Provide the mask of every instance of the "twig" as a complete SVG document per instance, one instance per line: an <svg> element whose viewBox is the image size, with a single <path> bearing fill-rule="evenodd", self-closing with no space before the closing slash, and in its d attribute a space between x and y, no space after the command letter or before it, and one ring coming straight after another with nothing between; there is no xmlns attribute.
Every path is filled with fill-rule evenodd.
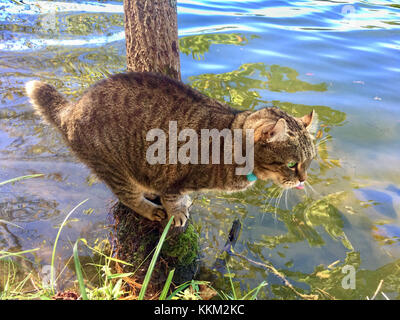
<svg viewBox="0 0 400 320"><path fill-rule="evenodd" d="M319 291L323 294L326 295L329 299L333 300L337 300L336 298L327 292L319 288L317 288L315 289Z"/></svg>
<svg viewBox="0 0 400 320"><path fill-rule="evenodd" d="M296 294L302 298L306 300L318 300L318 295L310 294L303 294L297 291L293 286L286 278L286 277L273 266L270 264L266 264L252 260L240 254L235 253L230 251L230 255L231 254L247 261L254 264L262 267L268 270L274 274L281 279L288 288L289 288Z"/></svg>
<svg viewBox="0 0 400 320"><path fill-rule="evenodd" d="M40 291L36 284L35 284L32 273L30 276L31 285L32 284L36 292L39 292ZM33 289L32 291L34 291Z"/></svg>
<svg viewBox="0 0 400 320"><path fill-rule="evenodd" d="M390 300L388 296L383 292L380 293L384 296L384 297L386 300Z"/></svg>
<svg viewBox="0 0 400 320"><path fill-rule="evenodd" d="M374 300L381 289L383 282L384 282L383 279L382 279L379 284L374 294L371 299L372 300Z"/></svg>

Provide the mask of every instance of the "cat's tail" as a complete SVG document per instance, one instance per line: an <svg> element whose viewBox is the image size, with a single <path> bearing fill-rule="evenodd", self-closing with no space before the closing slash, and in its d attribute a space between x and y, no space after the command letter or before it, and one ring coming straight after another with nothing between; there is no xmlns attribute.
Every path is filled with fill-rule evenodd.
<svg viewBox="0 0 400 320"><path fill-rule="evenodd" d="M60 117L60 112L69 104L65 97L61 94L52 86L43 82L34 80L35 81L29 81L26 85L26 92L30 99L30 100L34 107L35 111L39 113L47 122L56 126L60 127L61 118Z"/></svg>

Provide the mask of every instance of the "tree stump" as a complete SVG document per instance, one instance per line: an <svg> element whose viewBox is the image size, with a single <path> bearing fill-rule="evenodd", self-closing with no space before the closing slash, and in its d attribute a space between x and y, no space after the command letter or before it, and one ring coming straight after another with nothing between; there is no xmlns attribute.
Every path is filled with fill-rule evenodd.
<svg viewBox="0 0 400 320"><path fill-rule="evenodd" d="M150 1L136 0L124 0L124 12L127 58L127 70L132 71L148 71L162 73L179 80L181 79L178 41L176 0L154 0ZM152 256L152 251L156 246L166 223L152 222L135 213L121 203L117 203L112 210L115 221L115 242L117 258L133 265L134 266L120 265L123 272L135 272L134 278L136 282L142 283ZM147 291L150 297L161 290L170 270L175 269L173 283L180 284L193 279L199 270L199 236L189 218L184 229L178 228L172 228L168 234L155 268ZM159 203L159 199L151 200Z"/></svg>

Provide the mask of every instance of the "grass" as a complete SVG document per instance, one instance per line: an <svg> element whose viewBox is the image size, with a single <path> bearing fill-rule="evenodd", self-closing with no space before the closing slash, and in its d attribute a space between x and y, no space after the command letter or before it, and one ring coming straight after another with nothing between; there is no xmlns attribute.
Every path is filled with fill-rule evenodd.
<svg viewBox="0 0 400 320"><path fill-rule="evenodd" d="M12 183L23 180L28 179L39 177L41 177L45 175L43 174L33 174L35 175L30 175L22 176L14 178L1 182L0 181L0 186L2 186L9 183Z"/></svg>
<svg viewBox="0 0 400 320"><path fill-rule="evenodd" d="M169 290L171 286L172 280L175 270L176 269L174 269L170 271L167 279L164 286L160 296L159 299L160 300L166 300L167 295Z"/></svg>
<svg viewBox="0 0 400 320"><path fill-rule="evenodd" d="M117 273L111 265L112 263L129 264L113 257L111 252L107 254L99 250L88 245L86 239L78 239L73 246L73 257L78 288L76 291L80 293L80 299L85 300L105 300L128 299L142 300L146 298L147 289L157 260L172 220L170 220L163 232L158 244L155 249L147 272L138 297L125 289L129 278L135 275L132 273ZM50 289L40 285L41 281L35 278L31 271L20 280L17 276L18 264L10 259L17 257L24 258L24 255L31 253L40 249L35 249L12 253L1 251L0 261L4 262L0 267L3 271L8 269L3 280L4 285L0 290L0 299L51 299L55 294L55 282L51 283ZM160 300L200 300L204 298L203 291L205 287L216 292L207 281L192 280L173 288L173 278L175 270L173 269L169 273L162 291L157 298ZM97 267L99 277L101 280L99 284L95 286L91 285L84 273L80 260L78 246L81 243L95 254L103 259L103 263L90 263L90 265ZM231 292L227 293L223 292L218 292L219 299L233 300L248 299L256 299L257 295L261 288L265 286L265 282L261 283L258 287L253 289L246 293L238 294L230 276L229 281L231 285ZM65 224L68 219L64 219L64 223L60 226L60 230ZM34 290L28 286L33 283ZM55 270L53 263L52 270ZM71 215L72 210L67 217Z"/></svg>
<svg viewBox="0 0 400 320"><path fill-rule="evenodd" d="M133 294L125 289L128 282L127 278L135 275L132 273L117 273L110 265L111 262L117 262L109 254L102 264L94 264L98 269L101 280L98 285L92 286L87 278L81 265L78 253L78 244L82 243L88 248L86 240L82 239L78 239L73 246L73 257L78 288L72 290L80 293L80 299L85 300L108 300L127 299L142 300L146 298L147 287L151 277L153 269L149 268L145 278L148 283L143 283L139 296ZM0 299L19 299L23 300L34 299L51 299L54 295L54 287L48 288L40 285L41 281L32 272L28 272L21 280L17 276L19 264L10 259L0 259L3 263L0 265L0 269L5 273L3 281L4 285L0 288ZM157 298L161 300L200 300L204 299L203 293L204 287L217 293L207 281L192 280L173 288L173 277L175 270L173 269L169 273L162 291ZM217 298L225 300L245 300L256 299L257 295L261 288L265 286L265 282L248 292L238 294L231 278L229 278L231 285L231 292L224 292L220 291ZM30 249L22 252L10 254L10 256L16 257L20 257L30 252ZM156 261L157 257L157 251L153 255L152 261ZM32 291L31 283L35 283ZM162 241L157 245L162 246ZM117 263L122 263L119 259Z"/></svg>
<svg viewBox="0 0 400 320"><path fill-rule="evenodd" d="M164 242L169 229L173 221L174 217L171 217L168 223L164 229L157 246L154 254L150 263L149 268L145 276L143 284L139 294L138 300L143 300L149 283L158 257Z"/></svg>
<svg viewBox="0 0 400 320"><path fill-rule="evenodd" d="M75 243L73 249L73 253L75 269L81 295L83 300L88 300L87 294L86 293L86 289L84 281L84 279L80 262L78 254L78 244L80 239L78 239Z"/></svg>
<svg viewBox="0 0 400 320"><path fill-rule="evenodd" d="M154 253L142 284L136 284L141 288L138 296L126 290L128 284L132 283L135 272L125 273L116 273L113 264L133 265L112 257L112 250L107 254L98 248L89 246L85 239L78 239L73 246L72 255L78 287L80 294L80 299L84 300L97 299L105 300L126 299L132 299L141 300L145 299L152 275L158 258L167 237L168 232L173 220L172 216L162 233L157 245L147 258L143 261L141 265ZM30 270L21 276L21 264L16 260L27 261L34 264L26 255L41 250L38 248L16 252L0 251L0 299L52 299L56 293L55 262L57 247L62 230L73 213L89 199L86 199L74 207L66 216L58 229L54 243L51 257L50 280L50 287L46 286L42 280ZM191 280L172 289L175 269L172 269L169 273L163 288L158 296L158 300L172 300L176 299L191 300L199 300L204 298L204 288L216 292L211 286L209 282L196 280ZM84 245L101 261L86 264L97 268L98 285L92 285L85 275L80 260L78 246L80 242ZM237 295L231 276L229 277L232 293L219 292L220 299L256 299L258 292L267 283L263 282L258 286L246 293ZM17 177L0 183L0 186L22 180L43 176L42 174ZM6 221L0 220L0 222L20 228L22 227Z"/></svg>
<svg viewBox="0 0 400 320"><path fill-rule="evenodd" d="M53 247L51 262L51 273L50 275L51 287L53 291L54 292L55 292L54 287L54 283L55 261L55 257L57 245L61 232L64 226L68 220L71 215L75 212L75 210L87 201L89 200L87 199L86 199L73 208L67 215L62 223L59 228Z"/></svg>

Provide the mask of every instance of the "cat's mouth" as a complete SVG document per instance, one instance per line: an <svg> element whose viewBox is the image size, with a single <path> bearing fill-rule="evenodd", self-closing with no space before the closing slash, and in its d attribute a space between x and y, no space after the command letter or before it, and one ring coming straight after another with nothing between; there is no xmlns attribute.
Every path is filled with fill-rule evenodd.
<svg viewBox="0 0 400 320"><path fill-rule="evenodd" d="M305 186L305 182L304 181L302 182L298 182L300 183L296 186L295 187L296 189L303 190Z"/></svg>
<svg viewBox="0 0 400 320"><path fill-rule="evenodd" d="M280 184L282 188L287 189L296 189L303 190L305 187L305 181L301 182L298 182L296 185L294 182L286 183L282 183L278 182L279 186Z"/></svg>

